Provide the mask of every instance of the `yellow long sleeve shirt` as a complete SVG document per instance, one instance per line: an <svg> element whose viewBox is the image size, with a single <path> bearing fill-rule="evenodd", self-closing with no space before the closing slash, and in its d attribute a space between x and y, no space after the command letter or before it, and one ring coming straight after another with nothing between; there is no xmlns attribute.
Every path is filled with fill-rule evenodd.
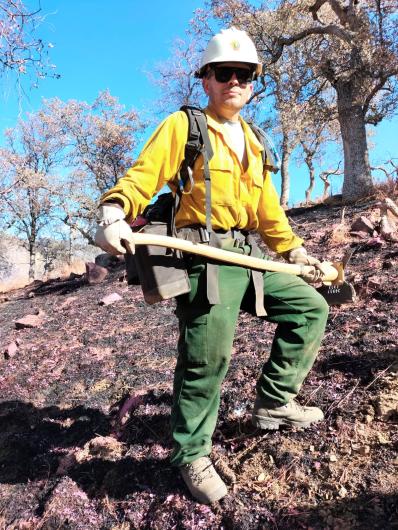
<svg viewBox="0 0 398 530"><path fill-rule="evenodd" d="M206 109L209 137L215 155L210 159L212 224L213 229L228 230L232 228L257 231L270 250L281 253L301 245L304 241L293 233L284 211L279 204L279 198L268 171L263 171L261 152L263 148L247 123L240 118L245 137L247 158L247 170L243 167L228 138L221 123ZM102 196L101 203L113 199L120 201L123 205L128 221L141 214L154 195L167 183L174 192L177 186L177 175L183 160L188 133L188 118L184 111L177 111L162 122L147 142L137 160L116 185ZM206 225L205 212L205 185L203 171L203 157L199 156L194 164L193 173L194 186L191 193L184 194L176 218L176 228L196 224Z"/></svg>

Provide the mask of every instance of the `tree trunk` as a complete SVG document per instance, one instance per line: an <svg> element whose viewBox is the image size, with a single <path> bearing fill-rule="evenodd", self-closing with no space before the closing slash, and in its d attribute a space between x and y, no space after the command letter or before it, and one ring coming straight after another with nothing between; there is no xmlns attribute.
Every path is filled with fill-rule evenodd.
<svg viewBox="0 0 398 530"><path fill-rule="evenodd" d="M344 153L344 179L342 191L343 201L352 202L371 194L374 190L369 163L364 112L360 104L356 102L358 95L352 82L341 83L341 82L336 85L339 121L343 143Z"/></svg>
<svg viewBox="0 0 398 530"><path fill-rule="evenodd" d="M328 181L329 175L327 174L321 174L320 177L322 181L323 179L324 185L323 193L321 198L322 202L326 200L329 196L329 194L330 182Z"/></svg>
<svg viewBox="0 0 398 530"><path fill-rule="evenodd" d="M72 241L73 233L72 235L72 230L71 228L69 232L68 245L68 265L71 266L72 262L72 247L73 245Z"/></svg>
<svg viewBox="0 0 398 530"><path fill-rule="evenodd" d="M312 160L306 160L306 163L309 170L309 185L305 192L305 201L307 205L309 203L311 199L311 195L314 188L315 182L315 171L314 166L312 162Z"/></svg>
<svg viewBox="0 0 398 530"><path fill-rule="evenodd" d="M288 208L288 203L290 191L290 186L289 163L291 151L288 140L284 135L282 145L281 170L281 190L280 203L283 208Z"/></svg>
<svg viewBox="0 0 398 530"><path fill-rule="evenodd" d="M34 280L35 274L35 268L36 252L36 248L35 241L29 240L29 278L30 280Z"/></svg>

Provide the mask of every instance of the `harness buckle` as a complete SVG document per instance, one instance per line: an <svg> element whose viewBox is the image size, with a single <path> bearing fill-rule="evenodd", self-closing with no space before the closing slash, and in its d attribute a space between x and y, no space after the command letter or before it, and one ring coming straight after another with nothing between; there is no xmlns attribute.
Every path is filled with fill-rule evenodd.
<svg viewBox="0 0 398 530"><path fill-rule="evenodd" d="M233 245L236 249L237 248L243 249L244 247L244 240L235 238L234 241Z"/></svg>
<svg viewBox="0 0 398 530"><path fill-rule="evenodd" d="M199 227L199 231L200 239L201 243L209 243L210 241L210 239L208 231L202 226Z"/></svg>

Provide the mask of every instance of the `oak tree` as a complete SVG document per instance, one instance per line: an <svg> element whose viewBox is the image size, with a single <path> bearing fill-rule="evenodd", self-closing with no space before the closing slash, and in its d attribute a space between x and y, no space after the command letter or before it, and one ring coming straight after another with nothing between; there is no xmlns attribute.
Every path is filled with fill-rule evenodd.
<svg viewBox="0 0 398 530"><path fill-rule="evenodd" d="M334 90L344 154L344 179L342 192L344 200L351 201L372 193L373 185L369 163L366 130L366 123L375 125L393 113L398 103L397 83L398 65L398 48L397 35L398 21L396 4L391 0L364 0L360 2L352 0L283 0L262 4L240 0L214 0L210 3L212 16L224 23L233 24L248 31L254 40L267 66L284 60L286 49L291 46L300 47L310 43L306 64L314 79L323 79Z"/></svg>

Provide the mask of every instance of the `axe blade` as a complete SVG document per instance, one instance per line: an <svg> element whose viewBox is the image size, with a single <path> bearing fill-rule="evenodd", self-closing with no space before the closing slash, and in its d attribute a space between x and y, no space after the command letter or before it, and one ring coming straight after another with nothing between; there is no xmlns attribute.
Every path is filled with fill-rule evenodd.
<svg viewBox="0 0 398 530"><path fill-rule="evenodd" d="M326 300L329 305L339 305L347 303L351 303L355 302L356 298L356 293L353 285L348 282L344 281L338 284L325 285L325 284L316 289Z"/></svg>

